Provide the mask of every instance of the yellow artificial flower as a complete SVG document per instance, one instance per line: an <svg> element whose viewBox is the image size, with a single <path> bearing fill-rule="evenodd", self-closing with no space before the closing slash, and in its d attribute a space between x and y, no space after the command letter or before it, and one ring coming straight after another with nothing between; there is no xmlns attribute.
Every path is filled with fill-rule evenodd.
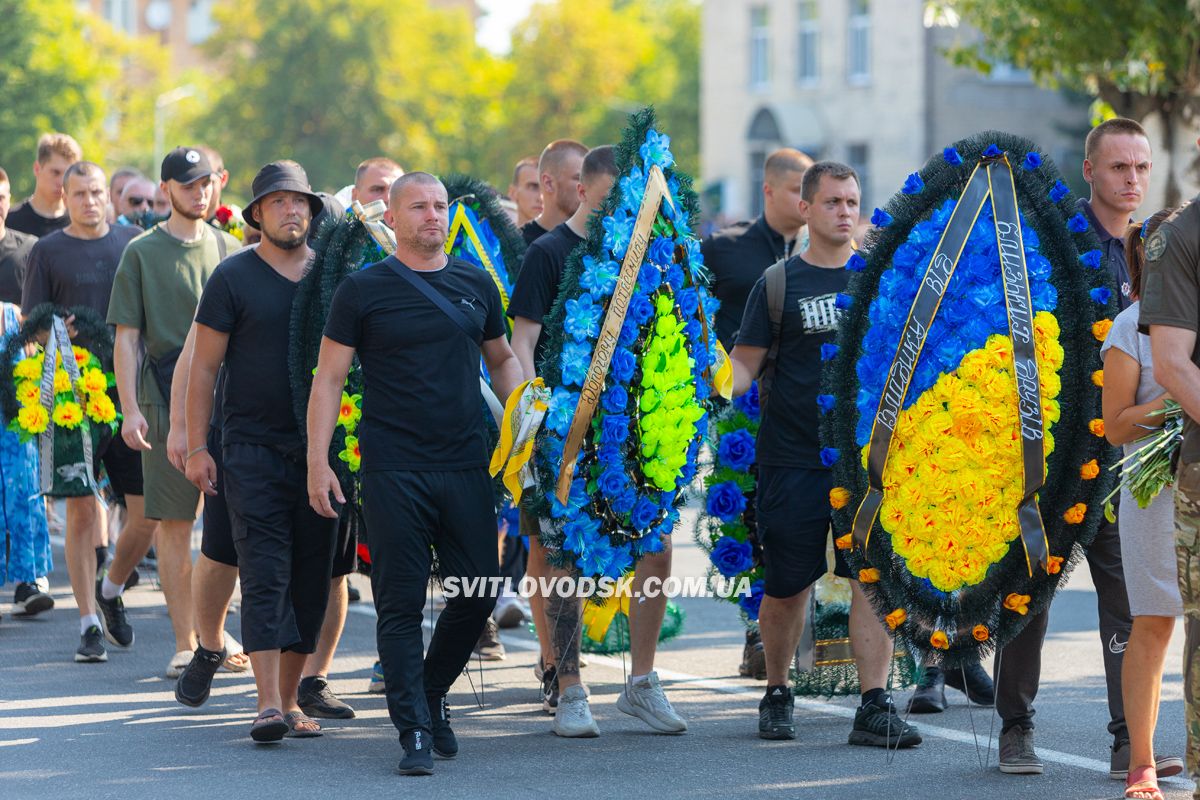
<svg viewBox="0 0 1200 800"><path fill-rule="evenodd" d="M1098 477L1100 470L1097 459L1091 459L1083 464L1080 469L1080 477L1084 480L1092 480Z"/></svg>
<svg viewBox="0 0 1200 800"><path fill-rule="evenodd" d="M66 429L75 429L83 422L84 416L83 410L78 403L71 401L59 402L55 407L52 418L56 426L62 427Z"/></svg>
<svg viewBox="0 0 1200 800"><path fill-rule="evenodd" d="M1102 370L1097 370L1092 373L1091 377L1093 384L1099 387L1104 387L1104 371Z"/></svg>
<svg viewBox="0 0 1200 800"><path fill-rule="evenodd" d="M880 571L876 568L866 568L859 571L858 580L859 578L860 583L875 583L879 581L881 576Z"/></svg>
<svg viewBox="0 0 1200 800"><path fill-rule="evenodd" d="M23 406L28 406L40 403L40 386L36 381L26 380L18 383L16 389L16 396L19 402Z"/></svg>
<svg viewBox="0 0 1200 800"><path fill-rule="evenodd" d="M1069 524L1073 525L1082 523L1086 517L1087 507L1084 503L1077 503L1063 513L1063 519Z"/></svg>
<svg viewBox="0 0 1200 800"><path fill-rule="evenodd" d="M1091 420L1088 424L1089 431L1095 436L1103 438L1105 435L1105 428L1103 420L1099 418L1096 418Z"/></svg>
<svg viewBox="0 0 1200 800"><path fill-rule="evenodd" d="M905 622L907 618L905 610L901 608L897 608L897 609L885 616L885 621L891 630L894 630Z"/></svg>
<svg viewBox="0 0 1200 800"><path fill-rule="evenodd" d="M50 416L44 407L40 405L32 405L21 408L18 414L18 425L30 434L39 434L46 430L50 420Z"/></svg>
<svg viewBox="0 0 1200 800"><path fill-rule="evenodd" d="M54 390L55 394L59 394L71 391L71 382L68 373L63 369L56 369L54 377Z"/></svg>
<svg viewBox="0 0 1200 800"><path fill-rule="evenodd" d="M96 422L106 424L111 423L116 419L117 413L114 403L107 393L91 394L87 403L86 410L87 416Z"/></svg>
<svg viewBox="0 0 1200 800"><path fill-rule="evenodd" d="M80 384L84 391L90 394L106 393L108 386L108 379L104 372L99 369L93 368L89 368L81 374Z"/></svg>
<svg viewBox="0 0 1200 800"><path fill-rule="evenodd" d="M851 549L852 545L852 533L848 533L834 540L838 549L847 550Z"/></svg>
<svg viewBox="0 0 1200 800"><path fill-rule="evenodd" d="M949 646L948 638L945 632L936 629L930 638L930 643L935 649L948 650Z"/></svg>
<svg viewBox="0 0 1200 800"><path fill-rule="evenodd" d="M1003 602L1003 607L1023 616L1028 614L1028 605L1031 600L1031 596L1014 593L1007 595Z"/></svg>
<svg viewBox="0 0 1200 800"><path fill-rule="evenodd" d="M979 642L984 642L989 638L990 633L987 627L981 624L978 624L972 628L972 635L975 640Z"/></svg>
<svg viewBox="0 0 1200 800"><path fill-rule="evenodd" d="M843 487L834 487L829 494L829 501L832 508L836 510L844 508L849 502L851 498L851 494L849 490Z"/></svg>
<svg viewBox="0 0 1200 800"><path fill-rule="evenodd" d="M1052 575L1060 573L1064 559L1059 556L1048 556L1046 567L1047 574Z"/></svg>
<svg viewBox="0 0 1200 800"><path fill-rule="evenodd" d="M1097 341L1103 342L1106 338L1113 324L1111 320L1107 319L1103 319L1094 323L1091 328L1092 334Z"/></svg>
<svg viewBox="0 0 1200 800"><path fill-rule="evenodd" d="M73 355L78 367L82 370L91 361L92 355L89 351L84 348L77 346L72 346Z"/></svg>
<svg viewBox="0 0 1200 800"><path fill-rule="evenodd" d="M14 377L18 379L35 381L40 380L42 372L42 359L38 358L27 358L20 361L14 366L13 371Z"/></svg>

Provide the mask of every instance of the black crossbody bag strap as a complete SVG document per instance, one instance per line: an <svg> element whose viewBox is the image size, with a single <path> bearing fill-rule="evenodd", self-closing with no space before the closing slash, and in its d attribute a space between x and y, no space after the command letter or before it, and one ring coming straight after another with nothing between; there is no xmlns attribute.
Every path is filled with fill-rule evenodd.
<svg viewBox="0 0 1200 800"><path fill-rule="evenodd" d="M389 256L382 261L394 272L403 278L419 291L455 323L470 340L477 345L482 341L483 331L453 306L453 304L421 277L393 256ZM447 262L447 269L451 265Z"/></svg>
<svg viewBox="0 0 1200 800"><path fill-rule="evenodd" d="M764 412L775 376L780 342L781 326L786 296L786 267L787 257L774 263L764 272L765 290L768 306L768 312L771 334L771 343L767 351L763 368L758 380L760 409Z"/></svg>

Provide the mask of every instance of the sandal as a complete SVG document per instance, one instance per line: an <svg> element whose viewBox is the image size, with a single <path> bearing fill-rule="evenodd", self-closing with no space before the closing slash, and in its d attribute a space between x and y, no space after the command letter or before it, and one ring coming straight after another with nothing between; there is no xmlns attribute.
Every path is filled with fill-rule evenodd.
<svg viewBox="0 0 1200 800"><path fill-rule="evenodd" d="M183 672L191 662L193 657L193 651L188 650L184 650L176 653L171 659L165 672L165 677L169 679L177 679Z"/></svg>
<svg viewBox="0 0 1200 800"><path fill-rule="evenodd" d="M244 673L250 669L251 663L241 644L226 632L224 636L225 641L226 657L222 663L220 668L225 671L236 673Z"/></svg>
<svg viewBox="0 0 1200 800"><path fill-rule="evenodd" d="M300 710L283 714L283 719L288 727L288 731L285 735L291 738L314 738L324 735L319 724ZM305 725L314 727L308 728L300 728Z"/></svg>
<svg viewBox="0 0 1200 800"><path fill-rule="evenodd" d="M262 743L279 742L290 730L290 726L278 709L268 708L260 712L251 726L250 735L255 742Z"/></svg>
<svg viewBox="0 0 1200 800"><path fill-rule="evenodd" d="M1124 797L1130 800L1164 800L1164 796L1158 786L1154 764L1130 768L1126 781Z"/></svg>

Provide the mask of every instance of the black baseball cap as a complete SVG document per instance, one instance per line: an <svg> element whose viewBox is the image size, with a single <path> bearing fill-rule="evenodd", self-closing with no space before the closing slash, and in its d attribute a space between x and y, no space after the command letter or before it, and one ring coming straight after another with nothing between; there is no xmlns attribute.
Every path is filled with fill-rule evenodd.
<svg viewBox="0 0 1200 800"><path fill-rule="evenodd" d="M215 173L208 159L200 150L191 147L181 146L173 149L164 158L161 167L161 180L166 181L174 180L182 184L188 184Z"/></svg>
<svg viewBox="0 0 1200 800"><path fill-rule="evenodd" d="M298 163L288 160L270 162L260 169L252 182L253 199L244 208L243 217L246 224L256 229L260 227L253 217L253 207L266 195L280 191L289 191L305 195L309 203L313 220L325 209L325 203L317 194L313 193L305 171Z"/></svg>

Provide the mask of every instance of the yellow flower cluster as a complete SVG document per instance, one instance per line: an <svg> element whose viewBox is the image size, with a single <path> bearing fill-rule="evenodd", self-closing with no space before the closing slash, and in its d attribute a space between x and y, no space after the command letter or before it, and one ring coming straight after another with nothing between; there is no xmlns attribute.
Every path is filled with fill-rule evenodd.
<svg viewBox="0 0 1200 800"><path fill-rule="evenodd" d="M673 491L687 463L688 448L695 434L695 424L705 412L697 402L692 379L693 360L688 353L684 325L675 313L674 299L661 294L656 300L655 330L642 355L642 393L639 400L641 415L638 422L641 436L642 471L649 483L663 491Z"/></svg>
<svg viewBox="0 0 1200 800"><path fill-rule="evenodd" d="M990 566L1002 559L1019 533L1016 511L1022 495L1022 447L1011 341L1007 336L991 335L983 348L966 353L955 373L945 374L899 417L884 475L884 499L879 516L884 529L890 534L893 550L905 560L912 575L928 579L939 590L949 592L981 582ZM1059 328L1053 315L1041 311L1035 318L1035 343L1039 372L1044 432L1044 454L1048 457L1055 447L1051 429L1060 417L1058 397L1064 352L1058 340ZM867 447L861 451L865 468Z"/></svg>
<svg viewBox="0 0 1200 800"><path fill-rule="evenodd" d="M109 376L101 369L99 360L85 348L73 346L72 353L81 375L73 388L68 371L63 368L61 353L57 355L53 378L54 406L49 411L41 405L41 384L45 361L44 351L18 362L13 369L15 395L21 407L13 429L32 436L44 432L52 420L56 426L68 429L77 429L84 421L85 417L102 424L111 424L117 419L117 409L108 394Z"/></svg>

